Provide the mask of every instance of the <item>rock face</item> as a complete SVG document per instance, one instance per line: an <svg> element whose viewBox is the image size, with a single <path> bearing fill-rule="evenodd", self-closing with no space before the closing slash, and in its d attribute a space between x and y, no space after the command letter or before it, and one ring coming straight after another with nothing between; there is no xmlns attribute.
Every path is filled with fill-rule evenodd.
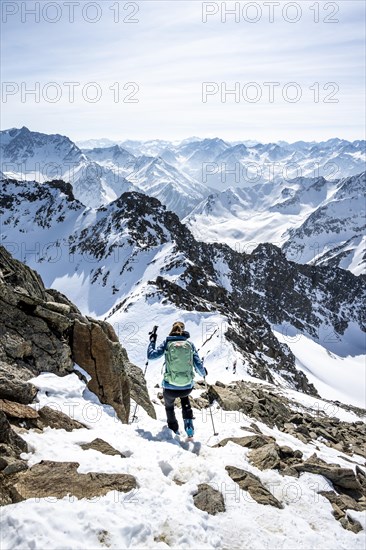
<svg viewBox="0 0 366 550"><path fill-rule="evenodd" d="M225 512L226 508L223 496L220 491L217 490L207 484L199 484L198 487L198 491L193 498L195 506L201 510L205 511L211 515L215 515L220 512Z"/></svg>
<svg viewBox="0 0 366 550"><path fill-rule="evenodd" d="M63 375L73 372L75 361L91 375L88 387L100 398L101 402L113 406L121 422L128 422L131 386L134 399L154 417L154 408L149 399L143 374L133 375L131 384L127 370L137 369L128 360L126 351L122 348L112 327L108 323L83 317L79 311L65 296L54 290L46 290L39 276L32 270L12 257L4 248L0 246L0 305L2 313L0 332L0 398L26 404L34 400L37 390L28 380L42 372L52 372L59 375Z"/></svg>
<svg viewBox="0 0 366 550"><path fill-rule="evenodd" d="M283 506L262 483L258 477L251 473L241 469L231 466L226 466L226 470L233 481L237 483L242 490L248 491L253 499L260 504L269 505L282 509Z"/></svg>
<svg viewBox="0 0 366 550"><path fill-rule="evenodd" d="M137 487L136 479L132 476L127 474L116 474L94 473L80 474L76 471L80 464L71 462L64 462L42 461L25 471L5 476L0 475L3 486L2 501L6 504L10 503L5 501L17 502L30 498L40 498L51 497L62 498L68 495L72 495L78 498L91 498L104 495L113 490L124 492L129 492Z"/></svg>
<svg viewBox="0 0 366 550"><path fill-rule="evenodd" d="M120 419L124 422L128 422L130 405L130 385L125 363L127 357L123 352L113 328L107 323L94 321L88 318L82 321L75 319L72 338L73 344L73 358L78 365L87 371L91 378L88 384L89 389L99 397L102 403L111 404Z"/></svg>

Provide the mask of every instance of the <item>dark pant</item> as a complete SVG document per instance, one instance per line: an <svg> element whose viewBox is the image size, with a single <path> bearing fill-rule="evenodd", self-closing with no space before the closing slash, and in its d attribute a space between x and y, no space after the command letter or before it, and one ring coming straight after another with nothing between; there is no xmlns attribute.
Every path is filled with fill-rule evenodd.
<svg viewBox="0 0 366 550"><path fill-rule="evenodd" d="M175 414L174 409L174 403L176 398L180 398L182 407L182 413L183 419L193 419L193 413L188 396L191 393L192 389L178 390L167 389L163 388L163 394L167 418L168 427L174 431L177 431L179 427Z"/></svg>

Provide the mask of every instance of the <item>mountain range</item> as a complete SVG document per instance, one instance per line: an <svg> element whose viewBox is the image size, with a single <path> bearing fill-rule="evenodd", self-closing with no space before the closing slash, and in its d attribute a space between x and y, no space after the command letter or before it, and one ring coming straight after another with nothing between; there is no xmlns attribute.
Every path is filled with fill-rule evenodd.
<svg viewBox="0 0 366 550"><path fill-rule="evenodd" d="M336 138L320 143L299 141L291 144L286 142L263 144L250 141L230 143L218 138L208 139L191 138L178 142L155 140L143 142L129 140L118 143L108 140L93 140L81 143L82 149L66 136L35 133L24 128L1 131L0 137L1 171L5 178L43 182L57 179L72 183L74 197L87 207L96 208L114 202L123 192L136 191L156 198L188 225L197 239L209 242L223 242L240 252L251 250L259 243L270 242L282 248L288 259L303 263L336 266L352 271L356 275L363 272L365 265L365 245L364 232L365 142L360 140L350 142Z"/></svg>

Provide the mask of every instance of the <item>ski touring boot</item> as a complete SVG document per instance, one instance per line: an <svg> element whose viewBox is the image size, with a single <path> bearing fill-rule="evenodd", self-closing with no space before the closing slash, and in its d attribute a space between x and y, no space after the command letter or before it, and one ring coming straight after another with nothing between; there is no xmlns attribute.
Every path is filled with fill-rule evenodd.
<svg viewBox="0 0 366 550"><path fill-rule="evenodd" d="M189 439L193 438L194 434L194 430L193 421L192 419L184 419L184 426L187 436Z"/></svg>

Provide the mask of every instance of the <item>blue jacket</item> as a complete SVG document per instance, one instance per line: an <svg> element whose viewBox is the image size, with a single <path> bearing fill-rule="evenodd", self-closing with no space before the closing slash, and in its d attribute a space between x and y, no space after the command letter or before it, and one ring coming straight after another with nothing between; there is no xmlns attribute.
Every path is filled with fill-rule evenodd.
<svg viewBox="0 0 366 550"><path fill-rule="evenodd" d="M148 347L147 354L147 358L150 360L157 359L163 356L165 352L169 341L180 340L187 340L189 337L189 333L184 334L186 335L168 336L155 350L155 342L150 342ZM190 343L193 349L193 361L194 367L197 373L204 377L205 375L205 370L202 362L198 355L197 351L193 343L191 341ZM162 386L167 389L178 390L191 389L194 385L193 379L192 382L186 386L182 387L175 386L163 380Z"/></svg>

